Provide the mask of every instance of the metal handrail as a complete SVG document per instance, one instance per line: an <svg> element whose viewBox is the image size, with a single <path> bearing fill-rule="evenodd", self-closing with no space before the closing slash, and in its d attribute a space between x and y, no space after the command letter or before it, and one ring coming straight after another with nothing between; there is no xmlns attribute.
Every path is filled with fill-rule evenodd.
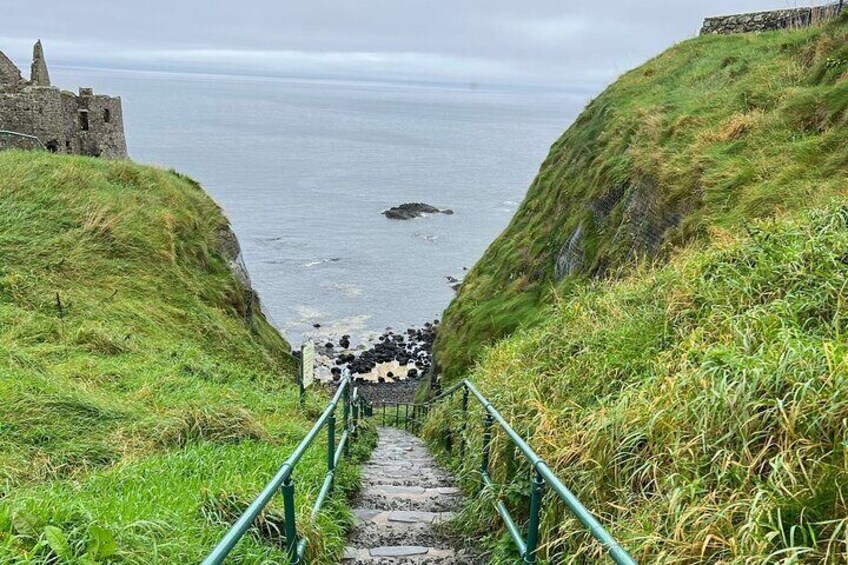
<svg viewBox="0 0 848 565"><path fill-rule="evenodd" d="M312 509L311 518L316 517L333 485L336 467L343 457L349 455L349 440L356 437L361 417L370 413L370 403L360 395L357 387L350 393L351 376L347 371L334 396L312 428L262 491L232 526L227 533L203 561L202 565L218 565L222 563L279 490L283 496L284 508L286 548L292 564L300 564L308 541L305 537L298 540L295 514L293 473L297 464L323 428L327 427L327 472L323 483ZM340 401L344 402L344 429L337 446L335 442L336 415L335 411Z"/></svg>
<svg viewBox="0 0 848 565"><path fill-rule="evenodd" d="M492 427L495 421L529 462L534 471L530 495L530 515L527 538L523 537L518 526L504 503L499 500L495 502L496 509L503 520L525 564L535 564L544 486L549 486L584 527L605 549L613 561L619 565L636 565L636 561L628 553L606 530L594 516L562 482L550 468L518 434L470 380L464 380L428 402L420 404L382 404L383 424L391 423L394 415L395 425L400 426L402 419L405 429L420 430L432 406L445 399L452 399L455 393L461 390L463 416L459 431L460 441L460 457L464 458L466 447L464 433L467 421L469 395L473 396L484 409L484 424L482 440L482 459L479 471L482 478L482 485L494 489L495 485L489 473L489 454L492 437ZM452 451L453 436L449 429L446 441L448 450ZM395 414L388 414L386 406L393 406Z"/></svg>
<svg viewBox="0 0 848 565"><path fill-rule="evenodd" d="M0 130L0 137L2 137L4 141L3 145L7 147L11 147L10 143L9 138L14 137L18 137L23 138L36 143L40 149L47 150L46 146L41 141L37 136L31 135L13 131L7 130Z"/></svg>

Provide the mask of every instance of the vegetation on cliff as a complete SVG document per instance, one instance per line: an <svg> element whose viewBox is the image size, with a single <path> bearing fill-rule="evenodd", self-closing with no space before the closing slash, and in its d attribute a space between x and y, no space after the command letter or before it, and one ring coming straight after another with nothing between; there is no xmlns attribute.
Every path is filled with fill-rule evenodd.
<svg viewBox="0 0 848 565"><path fill-rule="evenodd" d="M844 18L822 28L763 34L698 38L678 45L624 77L593 102L556 144L510 226L472 270L445 317L436 344L436 360L445 371L445 383L469 376L579 497L641 563L841 563L848 560L848 341L848 286L848 122L848 23ZM602 551L550 494L543 525L542 557L552 563L600 562ZM496 436L491 467L511 510L526 518L530 474L507 440ZM514 563L514 549L485 496L462 513L460 527L489 541L493 563ZM427 421L425 435L438 447L449 419L445 408ZM453 461L473 487L480 455L465 462ZM473 453L480 453L480 417L474 413L468 433Z"/></svg>
<svg viewBox="0 0 848 565"><path fill-rule="evenodd" d="M313 422L320 400L301 410L294 381L295 365L286 342L266 321L250 292L229 267L232 240L223 214L195 183L177 174L130 163L7 151L0 155L0 362L0 560L4 563L184 563L199 562L269 479ZM234 552L245 562L282 561L282 510L275 504ZM342 545L341 533L348 511L335 500L310 537L312 554L328 564ZM298 471L298 494L304 514L323 477L325 448L316 445ZM338 478L342 493L356 482L355 470L344 465Z"/></svg>
<svg viewBox="0 0 848 565"><path fill-rule="evenodd" d="M844 18L825 27L767 34L699 37L676 46L623 77L594 100L553 147L512 222L469 273L457 297L447 311L435 349L436 360L449 380L459 377L477 360L484 346L540 320L540 307L568 294L585 276L615 276L622 267L668 253L691 241L709 241L712 228L740 230L751 220L819 205L846 191L845 174L848 169L848 46L848 24Z"/></svg>

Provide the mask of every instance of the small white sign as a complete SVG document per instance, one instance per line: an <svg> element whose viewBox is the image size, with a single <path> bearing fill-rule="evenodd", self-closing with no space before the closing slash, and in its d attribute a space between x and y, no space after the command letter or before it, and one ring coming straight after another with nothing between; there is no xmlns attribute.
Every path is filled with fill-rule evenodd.
<svg viewBox="0 0 848 565"><path fill-rule="evenodd" d="M311 386L314 380L314 369L315 353L313 341L308 341L303 344L301 351L301 379L302 387L304 390Z"/></svg>

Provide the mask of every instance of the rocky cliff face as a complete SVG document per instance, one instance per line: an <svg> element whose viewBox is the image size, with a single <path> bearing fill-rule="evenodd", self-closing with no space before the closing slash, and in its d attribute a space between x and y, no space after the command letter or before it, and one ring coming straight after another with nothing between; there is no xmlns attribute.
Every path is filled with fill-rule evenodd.
<svg viewBox="0 0 848 565"><path fill-rule="evenodd" d="M239 241L229 225L226 225L218 230L219 249L221 254L225 258L232 273L243 286L243 301L239 310L242 314L247 325L252 325L253 320L254 308L259 308L259 299L258 294L253 288L248 269L244 262Z"/></svg>

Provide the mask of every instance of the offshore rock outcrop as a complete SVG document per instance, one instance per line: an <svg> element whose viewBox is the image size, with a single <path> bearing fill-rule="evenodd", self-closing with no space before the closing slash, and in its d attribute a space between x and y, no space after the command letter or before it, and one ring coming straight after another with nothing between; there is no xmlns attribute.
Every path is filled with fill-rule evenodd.
<svg viewBox="0 0 848 565"><path fill-rule="evenodd" d="M382 212L388 219L401 220L408 220L432 214L442 214L451 215L455 212L449 209L440 209L424 203L405 203Z"/></svg>
<svg viewBox="0 0 848 565"><path fill-rule="evenodd" d="M80 88L78 95L52 86L42 45L39 40L34 46L30 80L24 80L20 71L10 59L0 51L0 129L35 136L52 152L102 157L116 159L127 158L127 149L123 123L121 98L95 94L91 88ZM25 149L32 148L31 142L10 136L7 143L13 147Z"/></svg>

